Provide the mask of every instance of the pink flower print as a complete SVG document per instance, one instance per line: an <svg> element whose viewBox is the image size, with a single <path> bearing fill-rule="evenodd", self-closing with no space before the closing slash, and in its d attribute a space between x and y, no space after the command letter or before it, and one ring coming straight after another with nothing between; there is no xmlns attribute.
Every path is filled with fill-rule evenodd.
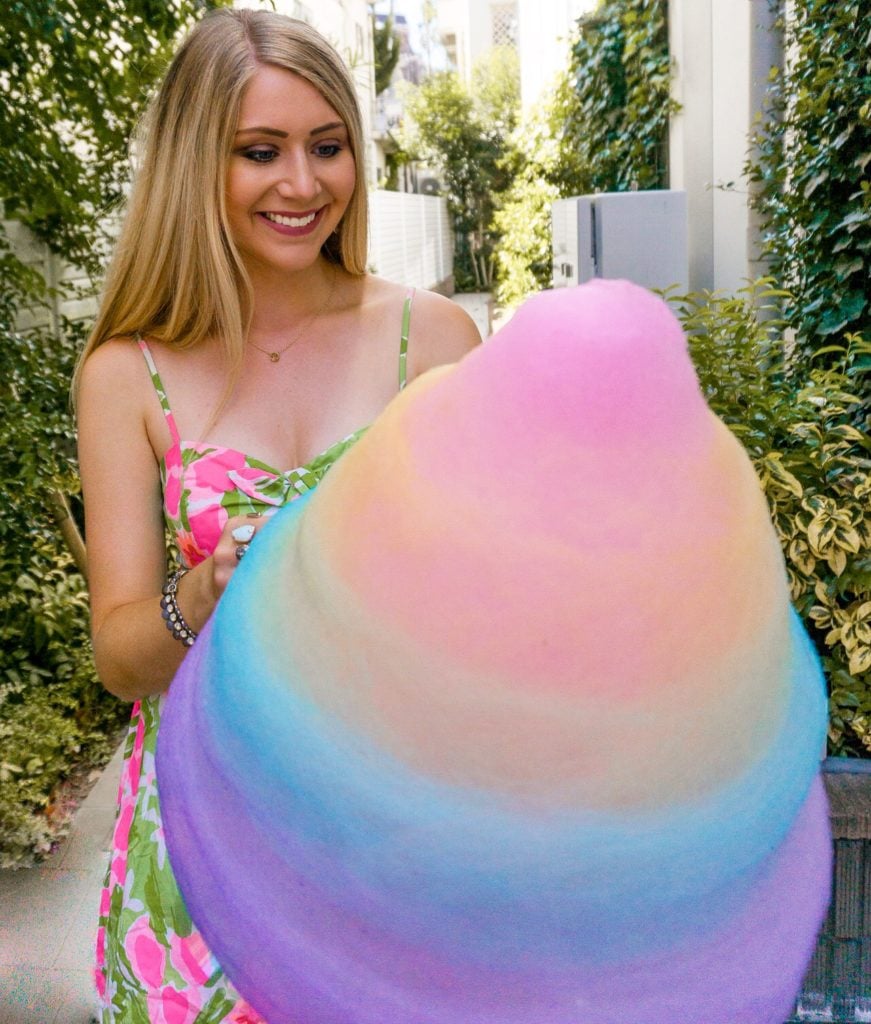
<svg viewBox="0 0 871 1024"><path fill-rule="evenodd" d="M157 940L151 928L148 916L144 915L135 921L126 934L124 941L124 948L136 976L141 979L149 988L157 990L163 981L166 964L166 950Z"/></svg>
<svg viewBox="0 0 871 1024"><path fill-rule="evenodd" d="M100 1000L105 1001L107 986L105 972L99 967L94 969L93 976L96 989Z"/></svg>
<svg viewBox="0 0 871 1024"><path fill-rule="evenodd" d="M226 1024L265 1024L265 1021L257 1014L253 1010L244 1000L240 1000L226 1019Z"/></svg>
<svg viewBox="0 0 871 1024"><path fill-rule="evenodd" d="M220 494L233 489L234 485L228 476L229 470L242 471L246 466L244 454L230 449L220 448L208 454L195 458L188 466L186 474L191 492L199 494L203 493Z"/></svg>
<svg viewBox="0 0 871 1024"><path fill-rule="evenodd" d="M126 854L129 844L129 834L135 807L133 800L125 799L122 806L115 826L113 838L113 847L117 854Z"/></svg>
<svg viewBox="0 0 871 1024"><path fill-rule="evenodd" d="M217 544L222 530L228 516L226 510L219 505L211 504L198 511L189 511L189 522L192 534L198 548L203 552L213 552Z"/></svg>
<svg viewBox="0 0 871 1024"><path fill-rule="evenodd" d="M127 872L126 857L119 855L113 858L110 869L109 884L110 888L117 886L123 889L126 881Z"/></svg>
<svg viewBox="0 0 871 1024"><path fill-rule="evenodd" d="M174 520L178 519L182 493L183 465L181 451L178 445L173 445L165 459L165 472L164 505L167 516Z"/></svg>
<svg viewBox="0 0 871 1024"><path fill-rule="evenodd" d="M105 935L106 931L105 927L99 927L96 934L95 949L95 957L98 968L103 968L105 964ZM102 973L100 970L96 973ZM103 980L105 985L105 977Z"/></svg>
<svg viewBox="0 0 871 1024"><path fill-rule="evenodd" d="M150 1024L193 1024L202 1007L201 1001L197 991L180 992L171 986L166 986L161 990L149 993L147 999L148 1013Z"/></svg>
<svg viewBox="0 0 871 1024"><path fill-rule="evenodd" d="M188 567L192 567L198 564L208 556L208 551L205 551L201 548L193 534L179 529L176 538L182 561Z"/></svg>
<svg viewBox="0 0 871 1024"><path fill-rule="evenodd" d="M107 917L111 908L111 897L110 888L107 886L102 889L99 910L99 917Z"/></svg>
<svg viewBox="0 0 871 1024"><path fill-rule="evenodd" d="M201 935L196 932L184 938L170 932L170 961L173 967L189 986L201 986L205 984L217 966Z"/></svg>

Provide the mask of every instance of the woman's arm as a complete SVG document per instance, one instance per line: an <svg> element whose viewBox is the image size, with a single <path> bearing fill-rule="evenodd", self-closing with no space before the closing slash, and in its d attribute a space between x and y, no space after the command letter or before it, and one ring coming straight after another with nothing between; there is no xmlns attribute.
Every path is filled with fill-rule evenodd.
<svg viewBox="0 0 871 1024"><path fill-rule="evenodd" d="M133 700L166 690L187 649L165 627L160 608L161 591L166 575L165 539L158 465L146 428L148 402L155 401L140 353L131 343L116 339L96 349L84 366L78 400L79 459L84 498L94 654L99 677L107 689L122 699ZM236 564L229 532L240 520L229 520L214 554L182 578L176 598L186 621L197 632L204 625Z"/></svg>
<svg viewBox="0 0 871 1024"><path fill-rule="evenodd" d="M426 291L418 291L415 295L411 319L409 351L409 380L433 367L457 362L481 341L481 336L473 320L459 305L441 295Z"/></svg>

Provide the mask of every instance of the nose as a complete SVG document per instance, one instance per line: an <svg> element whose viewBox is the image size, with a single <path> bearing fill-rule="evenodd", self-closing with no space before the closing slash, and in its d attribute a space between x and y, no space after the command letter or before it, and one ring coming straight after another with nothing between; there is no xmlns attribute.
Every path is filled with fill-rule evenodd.
<svg viewBox="0 0 871 1024"><path fill-rule="evenodd" d="M289 154L283 163L281 176L276 187L282 198L291 199L298 201L312 200L317 197L320 191L320 184L306 153Z"/></svg>

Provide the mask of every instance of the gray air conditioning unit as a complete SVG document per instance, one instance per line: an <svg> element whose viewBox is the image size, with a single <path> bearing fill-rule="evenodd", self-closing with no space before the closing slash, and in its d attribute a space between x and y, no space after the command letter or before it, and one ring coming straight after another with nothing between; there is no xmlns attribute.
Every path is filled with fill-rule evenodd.
<svg viewBox="0 0 871 1024"><path fill-rule="evenodd" d="M688 291L687 204L685 191L661 190L595 194L559 200L552 205L553 254L553 287L561 287L582 283L596 277L628 279L645 287L663 289L676 285L683 292Z"/></svg>

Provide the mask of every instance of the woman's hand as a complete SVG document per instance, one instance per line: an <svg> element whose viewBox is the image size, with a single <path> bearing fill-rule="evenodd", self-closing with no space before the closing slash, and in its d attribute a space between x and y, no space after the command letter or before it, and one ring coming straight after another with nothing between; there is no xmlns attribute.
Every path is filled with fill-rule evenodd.
<svg viewBox="0 0 871 1024"><path fill-rule="evenodd" d="M78 399L80 465L85 505L93 645L98 674L108 690L123 699L132 700L166 691L187 649L166 629L161 607L161 591L167 575L164 520L159 469L155 452L165 450L170 440L161 436L155 448L148 435L149 417L167 430L137 346L128 339L117 339L98 348L84 365ZM232 532L244 526L253 527L252 538L265 525L266 519L236 515L226 523L215 552L180 579L175 597L186 623L197 633L208 619L238 563L236 548L246 549L246 542L235 540Z"/></svg>
<svg viewBox="0 0 871 1024"><path fill-rule="evenodd" d="M257 512L246 515L232 517L227 520L215 549L210 559L211 565L211 586L214 605L223 593L230 579L251 543L255 542L256 536L268 520Z"/></svg>

